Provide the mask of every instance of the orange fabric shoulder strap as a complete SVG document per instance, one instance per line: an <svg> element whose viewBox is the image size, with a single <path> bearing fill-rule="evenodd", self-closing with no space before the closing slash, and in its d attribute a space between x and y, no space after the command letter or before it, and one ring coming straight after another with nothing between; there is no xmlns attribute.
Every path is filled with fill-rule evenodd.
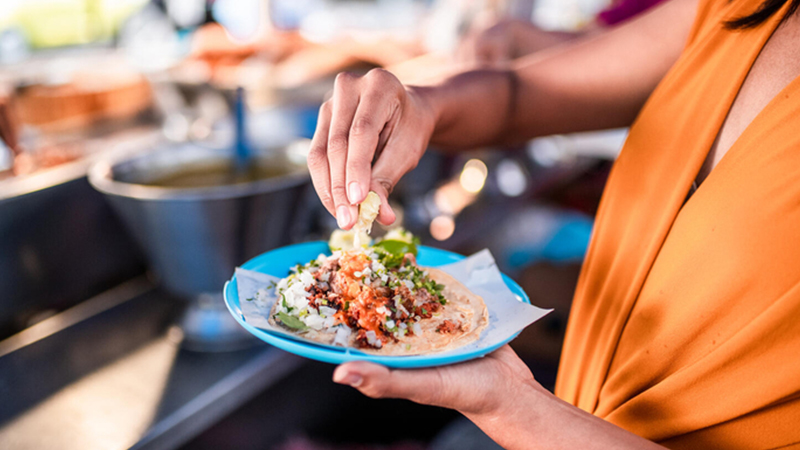
<svg viewBox="0 0 800 450"><path fill-rule="evenodd" d="M800 132L800 80L795 80L759 114L685 206L684 200L746 75L787 8L758 28L741 31L725 30L721 21L749 13L760 3L756 1L714 1L701 4L699 17L683 55L662 81L643 108L612 171L600 207L591 244L577 288L561 362L556 393L567 401L636 433L674 448L771 448L800 442L800 286Z"/></svg>

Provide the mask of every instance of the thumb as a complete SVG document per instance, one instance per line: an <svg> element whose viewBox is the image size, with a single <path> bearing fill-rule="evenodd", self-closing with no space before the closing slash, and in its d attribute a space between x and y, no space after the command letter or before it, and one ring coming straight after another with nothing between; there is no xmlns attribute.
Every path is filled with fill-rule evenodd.
<svg viewBox="0 0 800 450"><path fill-rule="evenodd" d="M392 370L386 367L365 361L356 361L343 364L334 371L333 381L340 384L350 385L371 398L398 398L407 399L418 403L441 406L440 402L443 397L444 384L440 374L436 369L398 370Z"/></svg>

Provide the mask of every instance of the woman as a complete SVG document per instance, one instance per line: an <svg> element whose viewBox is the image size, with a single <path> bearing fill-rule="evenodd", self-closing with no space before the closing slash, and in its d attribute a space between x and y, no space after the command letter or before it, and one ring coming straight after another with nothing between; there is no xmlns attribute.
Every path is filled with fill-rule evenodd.
<svg viewBox="0 0 800 450"><path fill-rule="evenodd" d="M432 87L403 87L387 72L374 71L363 77L339 76L332 99L323 105L308 161L319 197L344 229L353 225L357 205L371 188L383 199L379 221L387 225L395 219L386 199L396 181L417 163L428 142L446 148L473 146L550 134L631 125L630 135L608 180L573 305L556 388L557 397L546 392L508 346L481 360L436 369L396 371L361 361L337 367L333 381L354 386L371 397L397 397L459 410L505 448L786 448L800 445L800 168L800 17L796 14L797 0L673 0L630 22L590 40L539 55L509 70L467 72ZM376 148L381 153L370 168Z"/></svg>

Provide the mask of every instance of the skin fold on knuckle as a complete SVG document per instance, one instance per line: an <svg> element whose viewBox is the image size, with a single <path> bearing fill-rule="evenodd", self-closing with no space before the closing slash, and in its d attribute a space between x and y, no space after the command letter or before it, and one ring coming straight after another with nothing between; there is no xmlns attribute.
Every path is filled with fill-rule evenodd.
<svg viewBox="0 0 800 450"><path fill-rule="evenodd" d="M370 134L377 134L378 130L375 129L374 123L373 119L366 115L362 115L354 120L350 132L351 136L360 138L363 137L369 137Z"/></svg>
<svg viewBox="0 0 800 450"><path fill-rule="evenodd" d="M348 172L353 170L357 170L361 172L366 171L368 175L370 171L372 159L372 154L365 151L349 151L347 157L347 166Z"/></svg>
<svg viewBox="0 0 800 450"><path fill-rule="evenodd" d="M312 147L309 151L307 159L307 164L309 168L312 173L319 170L324 170L327 166L327 157L325 148L322 144L317 144Z"/></svg>
<svg viewBox="0 0 800 450"><path fill-rule="evenodd" d="M349 205L349 202L347 200L346 191L342 180L331 184L331 191L333 202L336 206L343 205Z"/></svg>
<svg viewBox="0 0 800 450"><path fill-rule="evenodd" d="M347 152L349 140L347 136L338 132L337 134L331 136L328 141L328 157L340 157L344 156Z"/></svg>
<svg viewBox="0 0 800 450"><path fill-rule="evenodd" d="M373 188L377 193L382 194L387 198L391 194L394 185L391 180L380 176L373 175L372 180L374 188Z"/></svg>

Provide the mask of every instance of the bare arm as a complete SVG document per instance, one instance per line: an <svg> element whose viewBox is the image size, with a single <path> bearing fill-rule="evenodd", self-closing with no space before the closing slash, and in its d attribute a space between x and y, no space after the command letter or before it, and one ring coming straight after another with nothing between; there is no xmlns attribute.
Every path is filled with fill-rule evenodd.
<svg viewBox="0 0 800 450"><path fill-rule="evenodd" d="M580 40L575 43L546 50L522 59L510 70L487 70L462 73L436 86L419 88L423 96L427 97L437 119L431 142L444 147L464 147L500 142L519 141L542 135L629 126L655 87L678 58L685 44L696 10L696 0L671 0L637 18L607 32Z"/></svg>
<svg viewBox="0 0 800 450"><path fill-rule="evenodd" d="M314 185L323 204L336 217L340 227L348 229L356 222L357 206L372 189L383 199L378 222L391 224L395 217L387 200L389 193L402 176L415 166L430 142L444 148L465 148L494 143L513 142L550 134L599 129L629 125L657 84L676 60L684 46L695 12L697 0L671 0L640 17L600 35L538 53L520 61L517 66L507 70L484 70L462 73L433 86L405 88L391 73L376 69L362 77L344 73L337 77L333 97L322 106L308 161ZM372 163L377 152L380 156Z"/></svg>
<svg viewBox="0 0 800 450"><path fill-rule="evenodd" d="M460 44L457 53L458 59L465 63L493 67L500 67L515 59L570 41L587 34L585 30L576 32L550 31L544 30L527 21L507 18L499 21L486 28L475 30L465 37ZM590 28L595 31L599 31L596 24L591 24Z"/></svg>
<svg viewBox="0 0 800 450"><path fill-rule="evenodd" d="M334 381L353 386L372 398L404 398L420 403L456 409L470 419L499 444L509 450L606 449L632 450L665 449L660 446L579 409L557 398L539 385L525 365L507 345L484 358L456 365L430 369L410 370L393 370L368 362L353 362L342 365L334 373Z"/></svg>

